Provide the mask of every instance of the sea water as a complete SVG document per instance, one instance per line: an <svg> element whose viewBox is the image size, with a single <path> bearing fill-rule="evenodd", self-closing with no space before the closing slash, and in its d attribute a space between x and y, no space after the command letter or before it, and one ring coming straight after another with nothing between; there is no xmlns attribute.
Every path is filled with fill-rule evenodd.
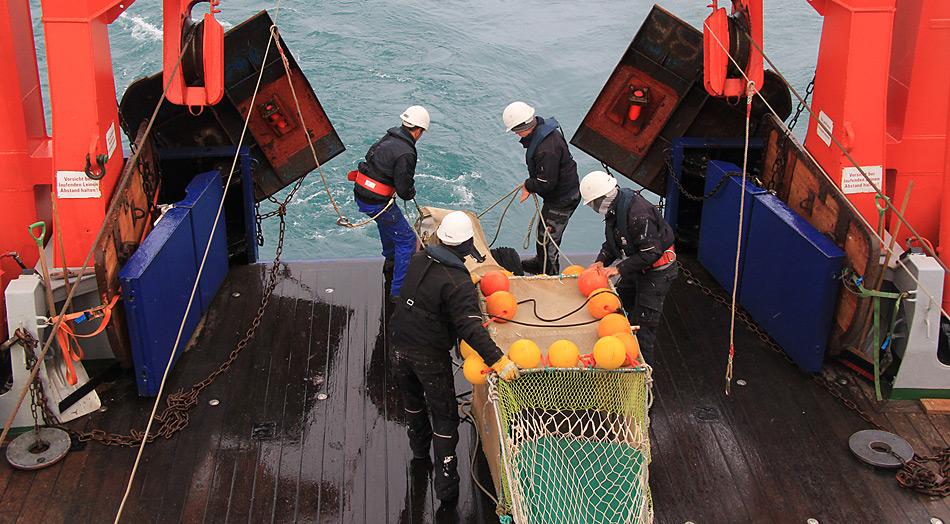
<svg viewBox="0 0 950 524"><path fill-rule="evenodd" d="M416 182L418 204L481 211L525 180L524 150L513 134L505 133L500 114L507 103L521 99L535 106L541 116L556 116L570 138L654 3L642 1L612 1L488 0L476 2L367 0L335 2L282 0L278 11L274 2L223 0L218 17L228 29L264 8L275 18L283 38L303 69L347 149L324 167L330 191L353 222L361 218L352 199L352 185L344 177L386 129L399 123L398 115L410 104L426 105L433 123L419 143ZM373 225L357 230L340 228L318 173L311 173L288 208L285 258L312 259L379 255L378 233ZM805 1L771 1L765 3L765 50L800 91L814 74L821 19ZM118 97L135 79L157 72L161 66L161 1L138 0L109 28ZM567 251L595 251L602 241L602 219L591 210L581 206L570 221L562 244ZM534 208L530 201L511 207L497 244L521 248ZM667 0L660 5L698 28L707 14L707 0ZM31 0L43 86L46 82L39 0ZM580 176L600 167L600 162L573 148ZM261 253L263 259L273 254L276 226L272 219L264 228L267 242ZM487 234L494 232L501 206L483 218ZM207 6L206 2L195 7L196 19Z"/></svg>

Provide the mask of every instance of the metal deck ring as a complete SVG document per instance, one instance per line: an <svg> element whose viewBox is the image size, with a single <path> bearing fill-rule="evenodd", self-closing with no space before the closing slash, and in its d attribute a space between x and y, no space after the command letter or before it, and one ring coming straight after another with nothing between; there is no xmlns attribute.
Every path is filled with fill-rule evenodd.
<svg viewBox="0 0 950 524"><path fill-rule="evenodd" d="M898 468L914 457L914 450L906 440L895 434L889 432L877 430L863 430L852 434L849 440L849 446L854 455L864 462L877 467Z"/></svg>
<svg viewBox="0 0 950 524"><path fill-rule="evenodd" d="M53 465L65 457L71 446L71 438L67 432L57 428L44 427L35 432L31 429L10 442L6 451L6 457L12 467L25 470L37 470Z"/></svg>

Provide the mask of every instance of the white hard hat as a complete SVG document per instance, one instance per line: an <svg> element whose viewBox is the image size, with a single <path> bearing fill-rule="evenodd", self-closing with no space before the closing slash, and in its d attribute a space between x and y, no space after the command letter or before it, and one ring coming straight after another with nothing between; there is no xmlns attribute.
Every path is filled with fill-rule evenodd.
<svg viewBox="0 0 950 524"><path fill-rule="evenodd" d="M454 246L461 244L474 236L474 232L472 222L469 216L465 213L461 211L453 211L445 216L442 220L437 230L437 236L445 245Z"/></svg>
<svg viewBox="0 0 950 524"><path fill-rule="evenodd" d="M503 111L503 121L507 131L511 131L512 129L533 119L535 115L535 109L524 102L518 101L509 104Z"/></svg>
<svg viewBox="0 0 950 524"><path fill-rule="evenodd" d="M609 174L603 171L593 171L586 175L580 182L580 191L583 202L586 205L595 200L606 195L618 186L617 180Z"/></svg>
<svg viewBox="0 0 950 524"><path fill-rule="evenodd" d="M415 105L407 108L400 116L403 124L410 127L419 127L427 131L430 124L430 117L428 111L422 106Z"/></svg>

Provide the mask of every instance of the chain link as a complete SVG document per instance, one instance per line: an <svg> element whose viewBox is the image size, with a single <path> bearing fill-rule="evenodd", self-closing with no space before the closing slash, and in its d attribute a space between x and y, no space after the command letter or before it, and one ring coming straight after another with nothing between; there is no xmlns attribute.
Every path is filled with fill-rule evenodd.
<svg viewBox="0 0 950 524"><path fill-rule="evenodd" d="M49 403L39 376L38 374L30 386L31 403L30 407L32 416L34 423L34 431L38 431L39 427L39 419L42 418L45 424L55 426L59 424L59 422L49 409ZM31 371L37 361L36 349L38 346L38 341L27 331L21 328L16 330L14 336L20 344L25 349L26 363L26 369Z"/></svg>
<svg viewBox="0 0 950 524"><path fill-rule="evenodd" d="M911 460L904 462L902 458L892 452L904 465L896 475L896 479L901 486L929 496L944 497L950 495L950 446L930 456L915 455ZM853 400L847 397L840 387L824 373L813 374L813 382L826 391L841 404L875 429L896 434L896 432L881 425ZM743 322L752 333L756 335L765 346L783 357L788 363L795 363L769 335L756 324L746 311L737 308L736 317ZM686 278L686 283L700 289L703 293L728 308L731 302L725 297L720 295L704 284L680 262L680 270ZM928 468L928 463L936 465Z"/></svg>
<svg viewBox="0 0 950 524"><path fill-rule="evenodd" d="M807 106L807 102L814 89L815 79L814 74L813 77L807 86L804 97L799 103L793 116L790 120L788 126L789 131L793 130L797 124L801 115Z"/></svg>
<svg viewBox="0 0 950 524"><path fill-rule="evenodd" d="M253 339L266 311L271 295L276 287L281 265L281 258L285 240L287 204L292 200L301 186L304 179L300 178L282 201L271 198L278 205L276 209L261 216L257 207L256 220L259 225L264 219L276 216L279 220L279 229L274 258L268 272L260 303L256 313L245 333L225 360L203 380L195 384L187 391L181 390L167 397L165 410L154 418L158 428L148 435L148 443L160 437L168 439L188 425L190 420L189 411L197 405L199 395L221 375L228 371L241 353ZM94 441L104 445L133 447L140 443L144 435L142 431L134 429L127 434L110 433L100 429L94 429L90 431L73 431L74 436L81 442ZM258 236L260 242L263 236Z"/></svg>
<svg viewBox="0 0 950 524"><path fill-rule="evenodd" d="M724 175L710 191L702 195L696 195L689 192L684 186L681 180L677 177L669 158L667 158L667 165L670 178L672 179L682 195L691 200L699 202L707 200L715 196L730 178L735 175L731 174Z"/></svg>

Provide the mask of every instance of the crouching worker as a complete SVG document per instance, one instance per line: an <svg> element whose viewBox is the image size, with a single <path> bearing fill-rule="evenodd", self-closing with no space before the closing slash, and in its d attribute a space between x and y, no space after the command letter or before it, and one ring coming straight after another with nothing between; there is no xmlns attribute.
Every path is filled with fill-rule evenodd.
<svg viewBox="0 0 950 524"><path fill-rule="evenodd" d="M354 194L359 210L375 220L379 233L385 259L383 271L391 281L390 296L398 296L412 255L416 249L416 236L394 200L396 196L404 200L412 200L415 196L414 178L417 156L415 144L430 125L430 118L426 109L421 106L410 106L401 116L402 126L392 128L367 151L364 161L359 163L358 169L349 173L348 178L355 183Z"/></svg>
<svg viewBox="0 0 950 524"><path fill-rule="evenodd" d="M412 257L401 294L391 320L391 342L408 425L408 435L414 459L428 459L431 444L435 460L435 494L442 501L457 500L459 487L456 452L459 420L450 352L459 338L465 339L504 380L514 380L519 374L517 366L507 358L494 342L485 328L474 285L463 261L466 256L484 260L474 247L472 222L465 213L458 211L447 214L435 234L442 244L429 246Z"/></svg>
<svg viewBox="0 0 950 524"><path fill-rule="evenodd" d="M632 189L618 187L616 179L604 171L594 171L585 176L579 185L583 203L605 217L605 240L593 266L609 276L621 276L616 288L632 324L639 325L638 339L645 356L652 357L657 346L657 332L665 298L678 273L675 258L673 230L663 217L661 211ZM618 260L616 268L610 266Z"/></svg>

